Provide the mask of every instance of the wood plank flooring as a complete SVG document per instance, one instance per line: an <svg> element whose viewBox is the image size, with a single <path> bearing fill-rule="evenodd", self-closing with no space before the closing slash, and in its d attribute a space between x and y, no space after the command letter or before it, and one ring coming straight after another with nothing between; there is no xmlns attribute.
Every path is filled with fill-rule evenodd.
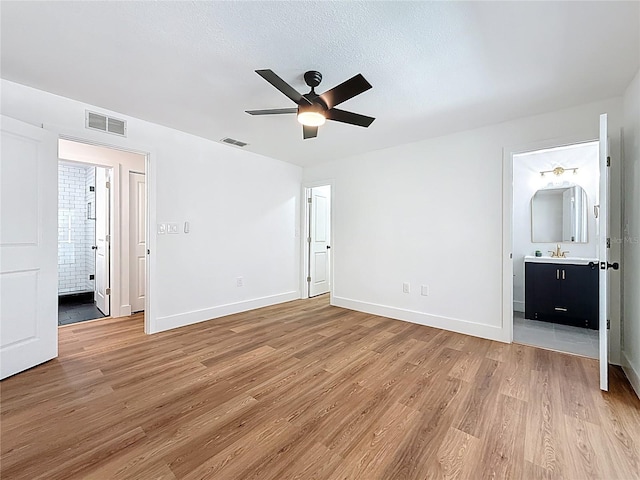
<svg viewBox="0 0 640 480"><path fill-rule="evenodd" d="M509 345L329 306L327 296L255 310L151 336L143 335L141 316L76 324L60 328L60 357L1 382L1 479L215 479L219 480L362 479L625 479L640 479L640 403L619 368L610 368L611 392L599 392L597 361L514 344Z"/></svg>

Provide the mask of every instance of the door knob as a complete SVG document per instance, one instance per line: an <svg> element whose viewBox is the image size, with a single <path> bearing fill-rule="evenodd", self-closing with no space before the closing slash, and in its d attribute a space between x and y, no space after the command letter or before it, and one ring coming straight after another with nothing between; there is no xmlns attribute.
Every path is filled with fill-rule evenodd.
<svg viewBox="0 0 640 480"><path fill-rule="evenodd" d="M617 262L612 263L604 262L600 262L600 268L601 270L605 270L611 268L615 269L613 270L618 270L619 268L619 263Z"/></svg>

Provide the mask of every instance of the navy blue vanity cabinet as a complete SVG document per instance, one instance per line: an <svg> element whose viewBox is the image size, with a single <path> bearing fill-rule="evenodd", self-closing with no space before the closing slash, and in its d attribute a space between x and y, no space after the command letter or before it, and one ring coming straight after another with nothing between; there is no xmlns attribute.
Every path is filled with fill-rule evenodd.
<svg viewBox="0 0 640 480"><path fill-rule="evenodd" d="M598 329L599 299L599 274L597 266L547 263L525 262L525 318L565 324L593 329Z"/></svg>

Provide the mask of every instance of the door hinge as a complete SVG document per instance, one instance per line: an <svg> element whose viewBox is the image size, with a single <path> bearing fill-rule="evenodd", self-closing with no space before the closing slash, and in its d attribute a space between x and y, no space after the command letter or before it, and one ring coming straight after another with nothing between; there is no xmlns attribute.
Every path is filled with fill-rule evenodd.
<svg viewBox="0 0 640 480"><path fill-rule="evenodd" d="M607 329L610 329L611 327L610 319L607 319Z"/></svg>
<svg viewBox="0 0 640 480"><path fill-rule="evenodd" d="M311 237L307 237L307 242L310 243L311 243Z"/></svg>
<svg viewBox="0 0 640 480"><path fill-rule="evenodd" d="M108 235L105 235L105 241L106 243L110 243L110 234L106 234Z"/></svg>
<svg viewBox="0 0 640 480"><path fill-rule="evenodd" d="M105 293L105 295L111 295L111 288L106 288Z"/></svg>
<svg viewBox="0 0 640 480"><path fill-rule="evenodd" d="M108 189L110 189L110 181L108 181L105 183L105 187Z"/></svg>
<svg viewBox="0 0 640 480"><path fill-rule="evenodd" d="M309 282L311 282L311 278L309 275L307 278L307 282L311 283Z"/></svg>
<svg viewBox="0 0 640 480"><path fill-rule="evenodd" d="M607 167L610 167L611 165L611 157L609 156L607 156L607 164L606 162Z"/></svg>
<svg viewBox="0 0 640 480"><path fill-rule="evenodd" d="M606 248L611 248L611 242L610 238L607 238L606 241Z"/></svg>
<svg viewBox="0 0 640 480"><path fill-rule="evenodd" d="M310 196L307 200L307 201L309 204L312 203L312 199Z"/></svg>

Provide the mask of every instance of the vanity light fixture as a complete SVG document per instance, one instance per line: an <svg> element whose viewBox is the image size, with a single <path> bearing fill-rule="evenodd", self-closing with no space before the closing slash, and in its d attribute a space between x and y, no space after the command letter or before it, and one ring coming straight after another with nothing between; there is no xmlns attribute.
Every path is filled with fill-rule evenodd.
<svg viewBox="0 0 640 480"><path fill-rule="evenodd" d="M541 176L544 177L546 173L552 173L557 176L562 176L565 172L569 171L573 171L573 174L576 175L578 170L578 167L572 168L563 168L562 166L558 166L551 170L540 171Z"/></svg>

